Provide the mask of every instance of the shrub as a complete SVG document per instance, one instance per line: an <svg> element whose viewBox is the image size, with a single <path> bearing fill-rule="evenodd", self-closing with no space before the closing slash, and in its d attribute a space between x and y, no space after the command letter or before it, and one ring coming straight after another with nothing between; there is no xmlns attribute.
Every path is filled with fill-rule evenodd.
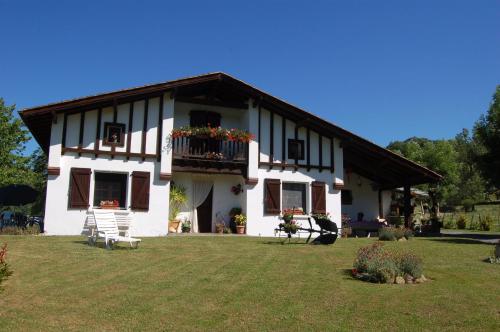
<svg viewBox="0 0 500 332"><path fill-rule="evenodd" d="M423 268L421 259L412 253L408 252L405 252L398 255L397 259L397 263L399 271L403 276L409 275L415 278L420 278L422 274Z"/></svg>
<svg viewBox="0 0 500 332"><path fill-rule="evenodd" d="M490 230L492 225L493 225L493 220L491 216L487 215L487 216L481 218L479 224L479 229L484 231L488 231Z"/></svg>
<svg viewBox="0 0 500 332"><path fill-rule="evenodd" d="M355 270L363 275L367 281L376 282L382 282L384 283L393 281L397 272L397 267L389 252L384 250L381 243L374 243L373 245L365 247L359 249L354 265Z"/></svg>
<svg viewBox="0 0 500 332"><path fill-rule="evenodd" d="M460 215L457 220L456 223L458 229L465 229L466 227L466 219L464 215Z"/></svg>
<svg viewBox="0 0 500 332"><path fill-rule="evenodd" d="M381 228L380 228L378 233L380 242L381 241L393 241L397 238L395 238L394 229L393 227L383 227Z"/></svg>
<svg viewBox="0 0 500 332"><path fill-rule="evenodd" d="M412 236L413 238L414 234L412 230L408 228L405 228L404 231L404 236L408 241Z"/></svg>
<svg viewBox="0 0 500 332"><path fill-rule="evenodd" d="M7 235L36 235L40 233L40 228L38 224L34 224L33 226L29 226L25 228L23 228L15 226L10 226L4 227L0 230L0 234Z"/></svg>
<svg viewBox="0 0 500 332"><path fill-rule="evenodd" d="M405 237L405 230L402 228L395 228L394 231L394 235L397 241L398 240L399 240Z"/></svg>
<svg viewBox="0 0 500 332"><path fill-rule="evenodd" d="M408 252L399 253L385 250L382 243L378 242L369 246L360 248L358 251L353 267L353 275L358 278L364 280L374 282L392 283L397 276L406 277L412 280L422 277L423 266L421 259L412 253Z"/></svg>
<svg viewBox="0 0 500 332"><path fill-rule="evenodd" d="M0 285L6 278L12 274L6 261L7 248L7 244L4 244L0 249Z"/></svg>
<svg viewBox="0 0 500 332"><path fill-rule="evenodd" d="M474 200L470 199L464 199L462 202L463 208L465 212L470 212L474 210L474 206L475 204Z"/></svg>
<svg viewBox="0 0 500 332"><path fill-rule="evenodd" d="M453 219L449 218L451 219L446 220L443 224L443 227L446 229L452 229L456 228L456 225Z"/></svg>
<svg viewBox="0 0 500 332"><path fill-rule="evenodd" d="M468 228L470 230L480 230L480 224L478 220L477 221L477 217L476 219L472 218L469 223Z"/></svg>

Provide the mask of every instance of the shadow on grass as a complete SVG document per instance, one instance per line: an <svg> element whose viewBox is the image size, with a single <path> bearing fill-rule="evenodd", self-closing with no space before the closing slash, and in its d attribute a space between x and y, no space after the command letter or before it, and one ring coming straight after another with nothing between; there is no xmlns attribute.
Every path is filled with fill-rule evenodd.
<svg viewBox="0 0 500 332"><path fill-rule="evenodd" d="M124 242L122 245L120 245L115 244L112 249L107 249L104 243L105 242L97 242L96 245L90 246L87 241L83 240L76 240L78 241L73 241L73 243L88 246L86 247L93 248L107 250L132 250L136 248L131 248L128 244L128 242L126 246Z"/></svg>
<svg viewBox="0 0 500 332"><path fill-rule="evenodd" d="M288 242L288 240L281 241L279 240L274 241L270 240L272 241L266 241L262 242L263 244L270 245L304 245L304 246L309 244L307 243L304 242L306 241L297 242L291 241L293 242Z"/></svg>
<svg viewBox="0 0 500 332"><path fill-rule="evenodd" d="M481 239L461 238L442 237L440 238L430 238L426 240L433 241L446 243L459 244L488 244L493 245L496 243L488 242L487 242Z"/></svg>

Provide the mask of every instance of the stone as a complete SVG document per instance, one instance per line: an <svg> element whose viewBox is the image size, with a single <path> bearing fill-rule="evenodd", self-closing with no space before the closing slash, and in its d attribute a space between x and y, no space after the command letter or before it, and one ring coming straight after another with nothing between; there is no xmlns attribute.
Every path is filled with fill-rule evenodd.
<svg viewBox="0 0 500 332"><path fill-rule="evenodd" d="M398 284L405 284L405 279L403 277L399 276L398 275L395 279L395 283Z"/></svg>
<svg viewBox="0 0 500 332"><path fill-rule="evenodd" d="M405 279L406 284L413 284L413 277L409 275L405 275L404 279Z"/></svg>

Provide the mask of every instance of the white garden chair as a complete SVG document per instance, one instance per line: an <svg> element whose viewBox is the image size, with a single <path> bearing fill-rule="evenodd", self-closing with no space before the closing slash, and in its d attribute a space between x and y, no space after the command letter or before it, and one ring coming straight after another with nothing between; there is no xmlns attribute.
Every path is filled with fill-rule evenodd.
<svg viewBox="0 0 500 332"><path fill-rule="evenodd" d="M119 230L116 218L114 212L109 210L101 209L103 210L95 209L93 211L96 229L95 234L89 237L89 243L96 244L99 237L104 238L106 247L108 248L112 248L112 245L116 242L129 242L130 246L137 248L139 243L142 240L140 239L130 237L129 231L127 229L123 237L119 234Z"/></svg>

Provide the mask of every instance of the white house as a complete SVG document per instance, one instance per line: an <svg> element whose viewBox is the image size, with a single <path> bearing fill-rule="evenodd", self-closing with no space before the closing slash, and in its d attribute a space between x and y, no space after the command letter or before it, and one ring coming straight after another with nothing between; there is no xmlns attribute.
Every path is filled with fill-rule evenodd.
<svg viewBox="0 0 500 332"><path fill-rule="evenodd" d="M123 213L131 213L133 233L140 236L166 235L168 231L169 191L172 182L186 188L189 200L181 215L194 221L193 231L212 232L217 219L227 219L230 209L239 206L248 217L247 235L272 235L279 222L279 213L288 208L300 208L307 213L329 213L332 220L340 226L342 212L354 218L358 212L363 212L366 219L383 217L389 209L391 189L403 186L409 190L410 185L438 181L439 175L297 107L285 102L224 73L213 73L66 101L23 110L20 115L48 157L48 178L45 217L45 231L52 235L75 235L83 232L89 210L106 207L106 201L114 201ZM237 129L254 135L250 140L219 140L211 138L172 136L173 130L186 126Z"/></svg>

